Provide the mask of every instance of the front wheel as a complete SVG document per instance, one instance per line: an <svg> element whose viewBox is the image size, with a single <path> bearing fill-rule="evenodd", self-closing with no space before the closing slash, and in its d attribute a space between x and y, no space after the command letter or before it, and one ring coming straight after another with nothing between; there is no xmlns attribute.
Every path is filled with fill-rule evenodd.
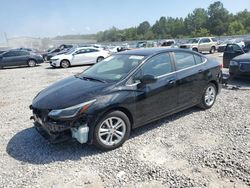
<svg viewBox="0 0 250 188"><path fill-rule="evenodd" d="M70 62L67 60L62 60L60 64L62 68L66 68L70 67Z"/></svg>
<svg viewBox="0 0 250 188"><path fill-rule="evenodd" d="M214 104L215 100L216 100L217 92L216 86L212 83L209 83L207 87L205 89L203 93L203 95L201 101L199 105L199 107L203 109L207 109L211 108Z"/></svg>
<svg viewBox="0 0 250 188"><path fill-rule="evenodd" d="M123 112L119 111L113 111L105 116L105 117L101 119L95 128L94 135L94 144L99 148L103 150L112 150L121 146L128 138L130 134L131 126L130 121L126 115Z"/></svg>

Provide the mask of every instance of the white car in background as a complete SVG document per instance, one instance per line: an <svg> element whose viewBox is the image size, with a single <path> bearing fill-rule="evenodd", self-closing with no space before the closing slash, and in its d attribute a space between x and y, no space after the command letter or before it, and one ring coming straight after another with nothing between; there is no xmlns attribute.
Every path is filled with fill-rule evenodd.
<svg viewBox="0 0 250 188"><path fill-rule="evenodd" d="M58 67L67 68L71 66L89 64L93 64L102 60L110 55L110 52L102 49L91 47L81 47L77 48L74 48L67 52L67 53L55 56L50 59L50 65L53 67Z"/></svg>

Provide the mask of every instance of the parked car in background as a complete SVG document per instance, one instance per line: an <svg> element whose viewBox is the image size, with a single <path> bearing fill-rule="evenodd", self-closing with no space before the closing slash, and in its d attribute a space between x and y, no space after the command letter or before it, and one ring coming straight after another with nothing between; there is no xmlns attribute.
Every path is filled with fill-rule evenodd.
<svg viewBox="0 0 250 188"><path fill-rule="evenodd" d="M246 41L246 46L243 48L241 47L237 44L227 44L227 45L224 52L223 57L223 67L225 68L229 68L230 61L234 58L238 56L249 52L250 50L250 40L249 43Z"/></svg>
<svg viewBox="0 0 250 188"><path fill-rule="evenodd" d="M139 41L138 43L137 41L136 48L146 48L157 47L157 42L153 41Z"/></svg>
<svg viewBox="0 0 250 188"><path fill-rule="evenodd" d="M190 49L197 52L207 52L214 53L216 50L218 45L217 40L213 37L203 37L201 38L195 38L188 40L189 41L185 44L181 44L180 47L181 48L186 49Z"/></svg>
<svg viewBox="0 0 250 188"><path fill-rule="evenodd" d="M249 77L250 79L250 53L245 53L242 55L240 55L234 58L230 61L229 67L229 71L230 77Z"/></svg>
<svg viewBox="0 0 250 188"><path fill-rule="evenodd" d="M173 39L169 40L166 40L161 43L161 46L164 47L171 47L175 44L175 40L171 40Z"/></svg>
<svg viewBox="0 0 250 188"><path fill-rule="evenodd" d="M52 49L46 53L43 54L43 57L45 61L48 61L54 56L66 53L66 52L72 48L73 48L73 45L68 45L62 44L64 45L60 45L58 48Z"/></svg>
<svg viewBox="0 0 250 188"><path fill-rule="evenodd" d="M228 40L227 40L218 45L217 51L220 52L224 52L227 45L227 44L231 44L235 43L239 45L239 46L243 48L245 45L244 41L242 40L244 39L230 39Z"/></svg>
<svg viewBox="0 0 250 188"><path fill-rule="evenodd" d="M146 49L132 50L115 54L96 64L90 67L80 74L67 78L56 83L41 91L34 99L30 107L33 111L34 124L37 130L46 138L52 142L56 142L74 138L81 143L92 143L104 150L112 150L122 145L129 137L131 130L138 127L172 114L197 105L204 109L211 108L215 102L217 94L221 91L221 81L222 77L221 64L215 60L209 59L201 54L187 50L177 49L152 48Z"/></svg>
<svg viewBox="0 0 250 188"><path fill-rule="evenodd" d="M76 65L91 64L101 61L110 55L110 52L105 50L100 49L91 47L82 47L80 48L73 48L66 53L65 54L57 55L50 59L50 65L53 67L57 67L68 68L68 67Z"/></svg>
<svg viewBox="0 0 250 188"><path fill-rule="evenodd" d="M14 66L22 66L24 65L32 67L36 66L38 64L43 63L43 57L32 52L24 50L12 50L5 52L1 54L0 55L0 66L1 68L5 67Z"/></svg>

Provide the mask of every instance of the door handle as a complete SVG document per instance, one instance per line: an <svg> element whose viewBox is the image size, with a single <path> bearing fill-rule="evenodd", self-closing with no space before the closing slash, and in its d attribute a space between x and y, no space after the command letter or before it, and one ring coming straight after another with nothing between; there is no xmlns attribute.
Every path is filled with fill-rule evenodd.
<svg viewBox="0 0 250 188"><path fill-rule="evenodd" d="M176 80L174 79L172 79L167 82L169 83L167 84L172 85L176 83Z"/></svg>
<svg viewBox="0 0 250 188"><path fill-rule="evenodd" d="M200 73L204 71L203 69L199 69L198 72Z"/></svg>

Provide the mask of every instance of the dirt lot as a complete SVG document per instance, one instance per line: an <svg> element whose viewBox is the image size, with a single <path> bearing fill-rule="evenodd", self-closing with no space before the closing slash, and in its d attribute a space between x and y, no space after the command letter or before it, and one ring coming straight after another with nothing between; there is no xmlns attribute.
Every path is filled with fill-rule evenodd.
<svg viewBox="0 0 250 188"><path fill-rule="evenodd" d="M73 142L56 145L51 145L46 141L32 128L31 113L28 107L36 94L45 87L58 80L81 71L87 67L77 67L66 69L52 69L46 64L33 68L14 68L0 70L0 187L105 187L217 187L250 187L250 81L234 81L232 86L243 86L239 89L232 87L224 88L218 97L215 106L206 112L194 107L190 109L134 130L130 138L122 147L110 152L100 152L92 146L83 145ZM219 56L215 53L214 57L221 61Z"/></svg>

